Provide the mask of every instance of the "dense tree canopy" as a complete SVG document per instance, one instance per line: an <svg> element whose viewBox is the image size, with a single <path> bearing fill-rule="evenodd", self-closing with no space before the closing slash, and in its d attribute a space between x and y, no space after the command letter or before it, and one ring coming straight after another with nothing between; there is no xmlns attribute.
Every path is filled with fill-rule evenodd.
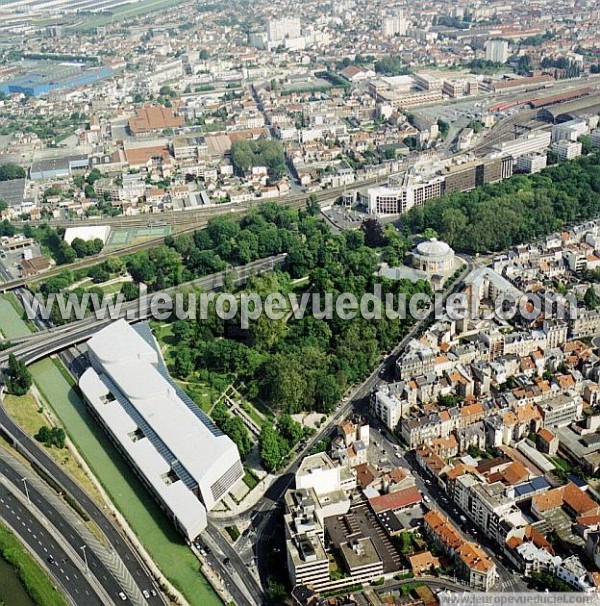
<svg viewBox="0 0 600 606"><path fill-rule="evenodd" d="M510 246L533 240L561 228L565 224L589 219L600 215L600 156L596 154L550 167L538 174L529 176L517 175L500 183L489 185L467 192L453 194L428 202L425 206L412 208L402 219L402 229L405 234L421 233L427 228L433 228L442 239L458 250L473 253L501 250Z"/></svg>
<svg viewBox="0 0 600 606"><path fill-rule="evenodd" d="M297 316L290 310L282 319L274 320L263 315L250 321L248 329L240 330L239 316L228 322L217 317L213 306L208 305L208 319L196 322L181 320L174 322L173 329L178 346L174 349L172 371L182 379L195 372L207 380L217 375L244 385L245 395L251 400L260 400L275 413L296 413L309 410L326 413L331 411L348 385L367 376L376 364L381 351L390 350L407 330L410 322L393 320L343 320L339 318L318 319L310 306L306 314ZM303 278L308 281L295 293L299 299L306 288L324 294L330 292L334 300L340 293L353 293L359 298L379 281L375 274L378 263L377 252L365 243L382 248L384 256L394 262L401 260L407 245L405 238L389 225L385 230L377 223L369 224L365 230L333 234L321 220L307 211L295 211L270 202L239 220L223 217L212 219L206 229L193 234L169 239L168 247L176 256L171 260L178 265L181 280L185 281L229 264L236 264L283 252L289 253L283 269L251 277L244 290L264 298L273 291L285 295L294 291L292 279ZM144 281L153 287L156 274L143 252L127 263L135 281ZM383 292L410 294L430 289L426 283L390 282L382 281ZM161 273L172 274L172 269L163 269Z"/></svg>
<svg viewBox="0 0 600 606"><path fill-rule="evenodd" d="M8 163L0 165L0 181L14 180L15 179L25 178L26 174L25 170L17 164L11 163Z"/></svg>
<svg viewBox="0 0 600 606"><path fill-rule="evenodd" d="M285 171L285 158L282 145L279 141L267 139L260 139L256 141L248 140L237 140L233 142L231 150L231 157L234 169L238 175L243 175L249 172L253 167L262 166L266 167L271 175L275 177L280 177Z"/></svg>

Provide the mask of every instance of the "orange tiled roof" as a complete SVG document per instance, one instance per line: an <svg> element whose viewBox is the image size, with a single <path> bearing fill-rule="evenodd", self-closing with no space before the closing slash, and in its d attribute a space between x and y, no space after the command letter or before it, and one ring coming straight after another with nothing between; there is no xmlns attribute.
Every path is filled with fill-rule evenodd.
<svg viewBox="0 0 600 606"><path fill-rule="evenodd" d="M432 555L430 551L424 551L424 552L410 556L409 560L411 568L415 574L435 568L439 567L439 560Z"/></svg>
<svg viewBox="0 0 600 606"><path fill-rule="evenodd" d="M151 107L143 107L138 110L135 117L129 119L129 128L133 134L148 132L155 130L179 127L184 124L184 118L175 116L172 109L160 106L153 106Z"/></svg>
<svg viewBox="0 0 600 606"><path fill-rule="evenodd" d="M499 473L501 475L505 483L512 486L527 481L529 478L529 471L520 463L515 461Z"/></svg>
<svg viewBox="0 0 600 606"><path fill-rule="evenodd" d="M552 432L545 428L543 428L538 431L537 435L542 439L548 443L550 443L555 437L555 436Z"/></svg>
<svg viewBox="0 0 600 606"><path fill-rule="evenodd" d="M452 525L448 519L444 518L441 514L433 510L427 513L424 517L424 522L437 537L441 543L450 549L455 550L463 543L463 540L456 529Z"/></svg>
<svg viewBox="0 0 600 606"><path fill-rule="evenodd" d="M569 483L564 486L553 489L539 495L534 496L532 500L539 512L550 511L566 504L576 515L593 514L600 512L600 506L582 490L572 483Z"/></svg>
<svg viewBox="0 0 600 606"><path fill-rule="evenodd" d="M465 542L458 551L458 555L468 568L484 573L489 573L495 566L490 558L483 550L483 549L474 543L470 542Z"/></svg>

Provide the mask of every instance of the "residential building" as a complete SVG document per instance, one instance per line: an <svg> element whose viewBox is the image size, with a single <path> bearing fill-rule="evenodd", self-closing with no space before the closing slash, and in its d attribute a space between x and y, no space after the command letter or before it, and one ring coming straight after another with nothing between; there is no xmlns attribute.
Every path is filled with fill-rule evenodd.
<svg viewBox="0 0 600 606"><path fill-rule="evenodd" d="M495 63L499 63L503 64L507 62L509 57L509 44L507 40L488 40L485 44L485 49L486 53L485 57L487 61L491 61Z"/></svg>

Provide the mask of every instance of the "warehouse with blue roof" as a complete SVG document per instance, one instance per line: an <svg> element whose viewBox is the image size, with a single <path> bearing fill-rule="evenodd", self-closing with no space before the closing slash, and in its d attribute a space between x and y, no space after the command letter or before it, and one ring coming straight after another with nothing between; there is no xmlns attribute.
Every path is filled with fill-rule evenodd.
<svg viewBox="0 0 600 606"><path fill-rule="evenodd" d="M107 67L91 68L85 68L80 65L60 65L61 69L54 69L34 67L29 71L22 75L6 81L0 82L0 92L7 94L22 94L29 97L34 97L44 95L56 90L67 90L92 84L112 76L113 70Z"/></svg>

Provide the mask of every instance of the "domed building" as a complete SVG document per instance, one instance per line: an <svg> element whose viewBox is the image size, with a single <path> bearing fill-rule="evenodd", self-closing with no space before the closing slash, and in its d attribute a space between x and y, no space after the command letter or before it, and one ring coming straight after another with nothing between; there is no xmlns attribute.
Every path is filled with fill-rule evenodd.
<svg viewBox="0 0 600 606"><path fill-rule="evenodd" d="M444 274L453 272L454 268L455 252L446 242L438 241L435 237L422 242L415 247L412 252L412 264L414 268L429 274Z"/></svg>

